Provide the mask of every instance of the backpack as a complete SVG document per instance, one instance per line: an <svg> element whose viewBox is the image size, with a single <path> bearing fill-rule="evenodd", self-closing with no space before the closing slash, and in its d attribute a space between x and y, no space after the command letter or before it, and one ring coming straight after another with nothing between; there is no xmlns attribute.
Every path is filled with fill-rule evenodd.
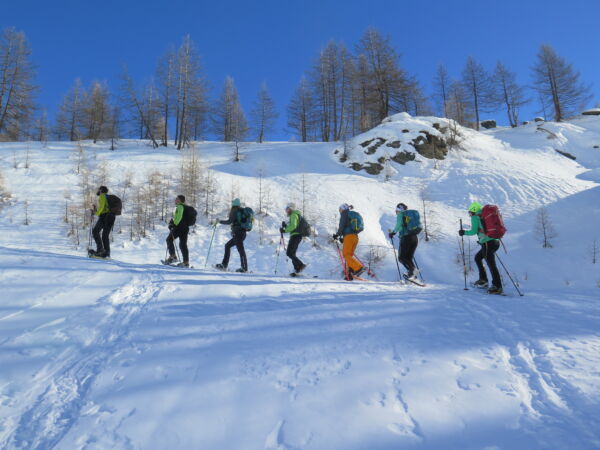
<svg viewBox="0 0 600 450"><path fill-rule="evenodd" d="M118 196L110 194L107 194L106 197L109 209L109 212L115 215L121 215L122 213L122 202L120 198Z"/></svg>
<svg viewBox="0 0 600 450"><path fill-rule="evenodd" d="M420 213L416 210L405 210L403 218L403 225L406 231L406 235L412 235L419 234L422 230L420 219Z"/></svg>
<svg viewBox="0 0 600 450"><path fill-rule="evenodd" d="M309 224L304 217L304 216L300 215L298 225L296 231L303 237L309 237L311 233L311 229Z"/></svg>
<svg viewBox="0 0 600 450"><path fill-rule="evenodd" d="M196 224L197 215L197 211L194 207L187 205L184 204L183 207L184 207L183 218L182 218L184 222L188 227Z"/></svg>
<svg viewBox="0 0 600 450"><path fill-rule="evenodd" d="M251 231L253 226L254 218L254 211L249 207L243 207L245 208L240 208L238 214L238 218L239 224L241 228L247 231Z"/></svg>
<svg viewBox="0 0 600 450"><path fill-rule="evenodd" d="M363 231L364 229L364 224L362 216L357 212L355 211L349 211L348 213L350 224L350 228L352 233L356 233L357 234Z"/></svg>
<svg viewBox="0 0 600 450"><path fill-rule="evenodd" d="M501 214L498 207L495 205L485 205L481 212L481 221L484 234L490 238L497 239L501 239L507 231Z"/></svg>

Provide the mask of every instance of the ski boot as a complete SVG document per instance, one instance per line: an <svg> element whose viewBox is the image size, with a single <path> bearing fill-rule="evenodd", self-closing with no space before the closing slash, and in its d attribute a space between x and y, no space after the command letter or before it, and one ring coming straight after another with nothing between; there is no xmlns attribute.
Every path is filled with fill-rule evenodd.
<svg viewBox="0 0 600 450"><path fill-rule="evenodd" d="M480 279L473 283L473 286L477 288L483 289L488 288L488 282L489 281Z"/></svg>
<svg viewBox="0 0 600 450"><path fill-rule="evenodd" d="M183 262L182 262L178 264L177 263L177 267L184 268L188 268L190 267L189 262L185 261Z"/></svg>
<svg viewBox="0 0 600 450"><path fill-rule="evenodd" d="M299 274L308 266L306 264L302 264L294 273Z"/></svg>
<svg viewBox="0 0 600 450"><path fill-rule="evenodd" d="M362 275L366 270L367 269L363 266L357 271L355 271L351 270L351 274L356 277L361 277Z"/></svg>
<svg viewBox="0 0 600 450"><path fill-rule="evenodd" d="M239 273L246 273L247 271L248 270L243 268L240 268L236 269L236 272Z"/></svg>
<svg viewBox="0 0 600 450"><path fill-rule="evenodd" d="M491 295L503 295L503 290L501 287L493 286L486 292Z"/></svg>
<svg viewBox="0 0 600 450"><path fill-rule="evenodd" d="M226 271L227 270L227 266L226 266L221 263L214 265L215 268L222 271Z"/></svg>
<svg viewBox="0 0 600 450"><path fill-rule="evenodd" d="M164 262L164 264L169 265L171 265L177 261L178 259L176 255L170 255Z"/></svg>

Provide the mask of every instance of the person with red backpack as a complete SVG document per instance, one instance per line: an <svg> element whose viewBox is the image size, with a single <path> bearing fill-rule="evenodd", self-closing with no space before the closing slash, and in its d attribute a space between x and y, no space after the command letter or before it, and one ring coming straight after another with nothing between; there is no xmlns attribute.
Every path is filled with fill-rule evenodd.
<svg viewBox="0 0 600 450"><path fill-rule="evenodd" d="M496 263L495 255L500 246L500 240L506 230L501 216L496 206L488 205L484 207L478 202L474 202L470 206L468 211L471 217L471 230L459 230L459 236L468 236L477 235L481 248L475 256L475 261L477 265L479 273L479 278L474 284L474 286L482 289L488 287L488 277L483 262L484 258L492 275L492 286L488 289L488 293L499 295L503 293L502 281Z"/></svg>

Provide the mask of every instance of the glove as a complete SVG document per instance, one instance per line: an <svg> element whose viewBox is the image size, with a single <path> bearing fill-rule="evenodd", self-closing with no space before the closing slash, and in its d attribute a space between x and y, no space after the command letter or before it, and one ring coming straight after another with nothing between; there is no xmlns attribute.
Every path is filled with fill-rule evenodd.
<svg viewBox="0 0 600 450"><path fill-rule="evenodd" d="M396 233L391 231L388 234L389 238L392 239L395 237Z"/></svg>
<svg viewBox="0 0 600 450"><path fill-rule="evenodd" d="M287 223L284 221L282 221L282 226L281 224L282 228L286 228L287 227Z"/></svg>
<svg viewBox="0 0 600 450"><path fill-rule="evenodd" d="M333 234L332 238L334 241L338 239L338 237L339 237L337 233L335 234Z"/></svg>
<svg viewBox="0 0 600 450"><path fill-rule="evenodd" d="M458 233L460 236L464 236L465 234L465 230L461 229L461 231L460 229Z"/></svg>
<svg viewBox="0 0 600 450"><path fill-rule="evenodd" d="M285 230L283 227L282 228L281 226L279 230L281 234L284 234Z"/></svg>

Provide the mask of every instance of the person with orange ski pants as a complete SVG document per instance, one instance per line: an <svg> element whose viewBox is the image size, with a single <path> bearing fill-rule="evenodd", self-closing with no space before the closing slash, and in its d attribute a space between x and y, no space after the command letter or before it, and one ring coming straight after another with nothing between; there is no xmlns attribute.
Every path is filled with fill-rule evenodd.
<svg viewBox="0 0 600 450"><path fill-rule="evenodd" d="M355 252L359 242L358 234L362 231L364 226L362 218L359 213L353 211L353 206L345 203L339 206L340 219L337 233L332 236L334 240L340 239L343 244L343 248L342 252L346 266L346 279L351 280L354 276L359 277L366 269L355 256Z"/></svg>

